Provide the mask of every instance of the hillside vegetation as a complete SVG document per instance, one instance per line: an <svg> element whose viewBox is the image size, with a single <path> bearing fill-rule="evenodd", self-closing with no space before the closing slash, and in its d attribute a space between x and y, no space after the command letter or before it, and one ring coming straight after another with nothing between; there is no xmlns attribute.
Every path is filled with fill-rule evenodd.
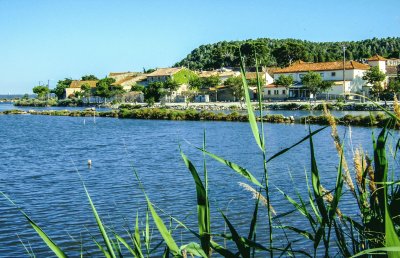
<svg viewBox="0 0 400 258"><path fill-rule="evenodd" d="M260 65L265 66L286 66L292 62L297 60L301 60L311 62L321 62L342 60L343 56L343 45L346 46L346 60L361 60L372 56L376 54L386 57L392 57L399 58L400 50L400 37L389 37L380 39L376 38L359 41L341 42L315 42L293 39L271 39L267 38L253 39L241 41L224 41L212 44L202 45L195 49L182 60L174 65L177 66L184 66L194 70L208 70L217 69L223 67L238 67L240 62L239 57L239 49L245 58L246 66L255 66L254 57L254 53L257 53Z"/></svg>

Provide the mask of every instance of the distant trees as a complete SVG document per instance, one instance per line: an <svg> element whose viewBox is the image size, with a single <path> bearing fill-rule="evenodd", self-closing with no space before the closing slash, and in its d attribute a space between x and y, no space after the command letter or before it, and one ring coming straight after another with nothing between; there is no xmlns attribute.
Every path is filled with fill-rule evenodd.
<svg viewBox="0 0 400 258"><path fill-rule="evenodd" d="M81 80L85 81L94 80L98 80L98 78L96 76L92 75L85 75L81 77Z"/></svg>
<svg viewBox="0 0 400 258"><path fill-rule="evenodd" d="M310 62L321 62L342 60L343 56L343 52L342 45L346 46L346 58L357 60L370 57L376 54L386 57L399 57L400 45L400 37L391 37L381 39L374 38L360 41L342 42L314 42L292 39L276 39L262 38L253 40L237 41L223 41L212 44L202 45L195 49L174 66L183 66L189 67L194 70L209 70L218 69L224 67L239 67L240 62L239 49L245 58L246 66L254 66L254 54L257 53L257 58L261 66L284 66L299 59Z"/></svg>
<svg viewBox="0 0 400 258"><path fill-rule="evenodd" d="M319 73L318 73L311 71L306 74L305 74L301 80L302 83L305 89L309 90L309 92L315 96L314 98L316 99L316 95L320 93L328 91L332 86L334 82L328 81L324 81Z"/></svg>
<svg viewBox="0 0 400 258"><path fill-rule="evenodd" d="M59 80L57 83L56 87L50 91L53 93L57 96L58 99L62 99L64 96L65 88L68 88L70 85L72 81L72 79L70 78L66 78L63 80Z"/></svg>
<svg viewBox="0 0 400 258"><path fill-rule="evenodd" d="M50 92L49 88L47 86L43 86L39 85L40 86L35 86L33 89L33 93L37 94L38 99L45 99L45 98Z"/></svg>
<svg viewBox="0 0 400 258"><path fill-rule="evenodd" d="M302 60L306 60L307 58L307 52L306 47L302 44L294 42L288 42L277 48L272 51L272 53L274 56L276 60L278 66L283 67L289 66L289 65L295 61Z"/></svg>

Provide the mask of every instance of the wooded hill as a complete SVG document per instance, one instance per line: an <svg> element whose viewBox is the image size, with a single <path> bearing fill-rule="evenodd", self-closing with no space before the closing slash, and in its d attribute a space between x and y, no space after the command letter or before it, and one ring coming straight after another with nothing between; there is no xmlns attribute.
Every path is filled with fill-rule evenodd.
<svg viewBox="0 0 400 258"><path fill-rule="evenodd" d="M284 67L294 61L299 60L310 62L321 62L343 60L343 46L346 46L346 59L359 61L377 54L389 58L399 58L400 52L400 37L389 37L380 39L376 38L368 39L360 41L336 42L315 42L293 39L271 39L267 38L253 39L241 41L224 41L212 44L202 45L194 50L182 60L173 66L184 66L194 70L210 70L225 67L239 67L239 49L244 57L247 66L255 66L255 60L254 55L256 52L258 61L261 66L277 66Z"/></svg>

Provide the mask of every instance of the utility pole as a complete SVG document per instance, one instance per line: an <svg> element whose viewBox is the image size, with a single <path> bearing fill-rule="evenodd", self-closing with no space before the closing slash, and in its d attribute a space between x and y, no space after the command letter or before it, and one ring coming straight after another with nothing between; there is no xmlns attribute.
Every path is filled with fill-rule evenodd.
<svg viewBox="0 0 400 258"><path fill-rule="evenodd" d="M343 89L344 101L346 101L346 97L345 92L346 92L345 81L345 53L346 47L347 46L343 45Z"/></svg>

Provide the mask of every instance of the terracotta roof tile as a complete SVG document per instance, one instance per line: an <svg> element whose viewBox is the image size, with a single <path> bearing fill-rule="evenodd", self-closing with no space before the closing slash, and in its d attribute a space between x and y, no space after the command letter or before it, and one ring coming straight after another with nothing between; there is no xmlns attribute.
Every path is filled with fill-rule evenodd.
<svg viewBox="0 0 400 258"><path fill-rule="evenodd" d="M372 56L372 57L367 59L367 61L384 61L388 60L384 58L383 57L376 54L377 55Z"/></svg>
<svg viewBox="0 0 400 258"><path fill-rule="evenodd" d="M95 88L98 81L96 80L85 81L79 80L73 80L70 85L69 88L78 88L80 89L83 84L88 84L91 88Z"/></svg>
<svg viewBox="0 0 400 258"><path fill-rule="evenodd" d="M177 68L160 68L153 72L147 75L148 77L165 76L169 76L174 74L178 72L184 68L179 67Z"/></svg>
<svg viewBox="0 0 400 258"><path fill-rule="evenodd" d="M343 68L343 62L340 61L330 62L311 63L305 62L299 61L301 62L296 62L291 65L291 66L280 69L274 71L275 74L284 73L309 72L307 71L323 71L338 70L342 70ZM354 61L347 61L345 64L345 69L348 70L358 69L361 70L367 70L371 67L368 65L364 64Z"/></svg>
<svg viewBox="0 0 400 258"><path fill-rule="evenodd" d="M137 76L129 76L116 81L116 82L112 84L116 85L120 85L126 82L130 82L134 83L148 79L146 75L139 75Z"/></svg>

